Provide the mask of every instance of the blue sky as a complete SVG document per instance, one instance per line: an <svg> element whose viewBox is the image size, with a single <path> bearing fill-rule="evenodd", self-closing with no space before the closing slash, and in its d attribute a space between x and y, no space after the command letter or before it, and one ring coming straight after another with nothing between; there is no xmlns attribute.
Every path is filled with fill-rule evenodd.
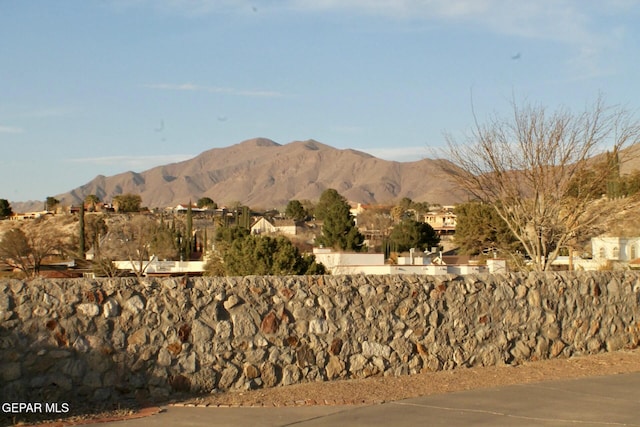
<svg viewBox="0 0 640 427"><path fill-rule="evenodd" d="M157 165L187 159L211 148L228 146L253 137L267 137L281 144L312 138L336 147L358 149L386 159L408 161L429 157L432 149L443 145L444 132L462 136L473 125L472 103L480 122L491 113L508 114L511 100L535 102L553 109L563 106L579 111L602 94L607 104L622 105L636 112L640 104L639 30L640 0L313 0L0 0L0 197L12 201L43 200L86 183L99 174L110 175L129 170L142 171Z"/></svg>

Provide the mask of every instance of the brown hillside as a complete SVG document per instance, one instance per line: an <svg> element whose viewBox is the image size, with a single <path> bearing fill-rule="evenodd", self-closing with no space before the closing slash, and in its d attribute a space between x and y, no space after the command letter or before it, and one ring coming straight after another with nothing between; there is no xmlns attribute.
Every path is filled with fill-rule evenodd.
<svg viewBox="0 0 640 427"><path fill-rule="evenodd" d="M433 160L427 159L414 162L397 162L383 160L362 152L349 149L337 149L313 140L292 142L283 146L269 139L255 138L229 147L211 149L189 160L157 167L139 173L128 172L109 177L99 176L88 183L67 193L55 196L65 204L77 203L91 193L107 201L122 193L141 194L144 205L151 207L171 206L207 196L222 205L237 201L255 207L283 207L291 199L317 200L324 189L334 188L351 201L365 203L384 203L407 197L417 201L444 204L450 204L464 199Z"/></svg>

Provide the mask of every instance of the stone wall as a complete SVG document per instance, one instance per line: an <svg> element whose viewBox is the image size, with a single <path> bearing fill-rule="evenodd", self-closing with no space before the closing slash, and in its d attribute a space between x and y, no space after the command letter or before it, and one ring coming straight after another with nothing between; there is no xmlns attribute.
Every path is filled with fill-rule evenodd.
<svg viewBox="0 0 640 427"><path fill-rule="evenodd" d="M580 273L516 274L485 276L348 276L151 279L140 282L133 279L0 281L0 392L3 402L90 402L166 399L178 392L204 392L280 386L294 383L386 375L401 375L463 367L501 364L610 351L637 346L640 336L640 276L632 272L584 272Z"/></svg>

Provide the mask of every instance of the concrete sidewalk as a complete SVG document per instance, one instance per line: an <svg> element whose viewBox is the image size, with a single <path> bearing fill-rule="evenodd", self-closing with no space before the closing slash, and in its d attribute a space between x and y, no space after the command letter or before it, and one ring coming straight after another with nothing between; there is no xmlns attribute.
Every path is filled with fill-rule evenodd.
<svg viewBox="0 0 640 427"><path fill-rule="evenodd" d="M267 408L252 408L166 407L162 413L145 418L102 424L107 427L180 426L288 426L293 425L301 427L322 426L429 426L577 426L640 426L640 373L636 373L520 385L427 396L375 405L359 406L314 406Z"/></svg>

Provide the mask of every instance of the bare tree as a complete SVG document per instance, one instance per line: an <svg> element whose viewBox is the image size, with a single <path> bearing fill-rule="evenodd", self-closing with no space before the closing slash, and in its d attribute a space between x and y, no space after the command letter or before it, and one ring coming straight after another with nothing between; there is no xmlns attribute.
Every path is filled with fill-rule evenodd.
<svg viewBox="0 0 640 427"><path fill-rule="evenodd" d="M134 273L137 277L141 277L145 272L150 262L150 242L155 230L155 221L151 218L141 215L136 215L131 218L118 224L113 225L110 229L109 237L102 252L102 256L108 260L122 258L128 260Z"/></svg>
<svg viewBox="0 0 640 427"><path fill-rule="evenodd" d="M447 134L446 161L440 162L463 189L479 201L491 204L523 246L536 271L548 270L562 248L571 244L572 239L594 226L607 211L608 205L598 192L611 176L616 166L608 161L598 161L597 157L606 149L616 154L625 148L639 141L640 125L625 109L604 107L602 99L598 100L582 114L574 114L563 108L552 112L540 106L526 105L522 108L512 103L513 116L506 120L494 116L485 126L476 122L471 136L461 143Z"/></svg>
<svg viewBox="0 0 640 427"><path fill-rule="evenodd" d="M127 260L136 276L140 277L144 275L153 256L159 259L170 259L176 257L177 249L171 230L162 223L158 223L155 217L139 214L134 215L110 226L108 235L100 251L98 266L102 273L109 275L113 273L108 267L116 260Z"/></svg>
<svg viewBox="0 0 640 427"><path fill-rule="evenodd" d="M33 265L32 252L25 234L21 229L15 228L6 232L0 241L0 257L6 264L15 269L18 269L28 276L32 275L34 270Z"/></svg>
<svg viewBox="0 0 640 427"><path fill-rule="evenodd" d="M0 241L0 257L7 265L20 270L29 277L34 277L39 274L42 263L46 258L57 255L62 255L65 249L65 241L68 240L68 236L64 235L43 221L39 221L26 228L26 232L19 228L15 228L10 230L5 233Z"/></svg>

